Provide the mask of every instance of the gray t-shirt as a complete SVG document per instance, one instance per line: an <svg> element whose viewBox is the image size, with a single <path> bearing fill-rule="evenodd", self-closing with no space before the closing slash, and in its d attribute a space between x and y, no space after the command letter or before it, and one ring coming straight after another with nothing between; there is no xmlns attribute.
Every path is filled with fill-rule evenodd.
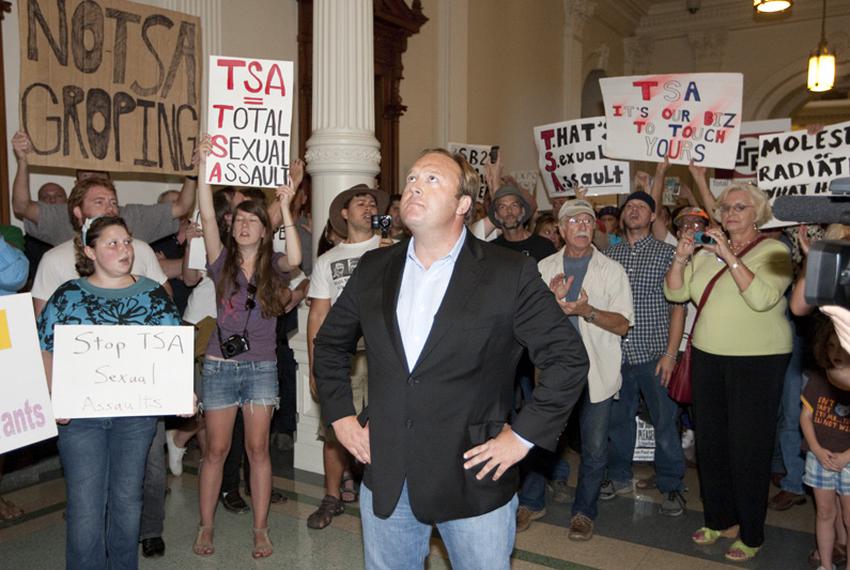
<svg viewBox="0 0 850 570"><path fill-rule="evenodd" d="M564 273L565 279L571 276L574 278L565 298L566 301L573 302L578 300L584 279L592 256L588 255L580 258L575 258L564 256ZM579 317L571 314L568 318L575 329L580 335L579 321Z"/></svg>
<svg viewBox="0 0 850 570"><path fill-rule="evenodd" d="M131 204L119 207L119 213L126 223L134 238L147 243L151 243L177 232L179 228L179 220L172 217L172 204ZM67 204L48 204L39 202L39 223L35 224L27 219L24 224L26 234L54 246L74 238L75 233L70 220Z"/></svg>

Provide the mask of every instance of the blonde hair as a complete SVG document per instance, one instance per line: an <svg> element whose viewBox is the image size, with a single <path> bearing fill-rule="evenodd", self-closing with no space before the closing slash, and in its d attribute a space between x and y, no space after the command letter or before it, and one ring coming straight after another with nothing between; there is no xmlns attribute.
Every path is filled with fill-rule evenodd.
<svg viewBox="0 0 850 570"><path fill-rule="evenodd" d="M725 188L717 199L718 208L714 211L714 218L720 222L719 205L725 202L728 195L733 192L740 191L746 192L750 197L756 212L756 217L755 224L759 227L763 225L772 219L772 210L766 194L760 189L752 184L746 183L737 183L729 186Z"/></svg>
<svg viewBox="0 0 850 570"><path fill-rule="evenodd" d="M850 239L850 226L836 223L835 223L828 226L824 234L824 239L829 240L845 240Z"/></svg>

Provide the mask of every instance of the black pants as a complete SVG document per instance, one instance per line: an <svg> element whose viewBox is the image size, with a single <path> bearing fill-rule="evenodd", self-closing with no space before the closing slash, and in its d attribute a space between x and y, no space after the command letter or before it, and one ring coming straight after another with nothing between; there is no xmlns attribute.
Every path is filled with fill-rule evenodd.
<svg viewBox="0 0 850 570"><path fill-rule="evenodd" d="M791 354L740 357L709 354L694 348L692 358L693 405L696 428L696 451L704 508L705 526L720 531L739 523L741 540L749 547L759 547L763 542L776 423L784 376Z"/></svg>

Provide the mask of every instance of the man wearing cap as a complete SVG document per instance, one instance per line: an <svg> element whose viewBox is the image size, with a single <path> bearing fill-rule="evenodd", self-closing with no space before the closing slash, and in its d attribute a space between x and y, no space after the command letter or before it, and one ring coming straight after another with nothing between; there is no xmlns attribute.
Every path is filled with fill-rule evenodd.
<svg viewBox="0 0 850 570"><path fill-rule="evenodd" d="M488 216L491 222L503 233L491 243L517 251L533 258L538 262L549 255L555 253L555 248L551 241L541 236L531 233L526 226L533 213L532 207L525 196L515 185L505 184L496 191L488 212Z"/></svg>
<svg viewBox="0 0 850 570"><path fill-rule="evenodd" d="M433 527L436 523L454 568L508 570L515 537L517 464L535 444L552 450L586 381L587 359L583 346L529 258L478 240L464 226L479 185L479 177L463 157L438 148L425 151L409 170L401 204L401 216L413 237L394 246L366 253L315 338L315 374L325 421L331 422L339 441L366 466L360 500L366 568L423 568ZM361 333L365 339L370 368L369 403L358 420L351 399L349 368L351 351ZM541 369L533 400L512 419L514 368L524 346Z"/></svg>
<svg viewBox="0 0 850 570"><path fill-rule="evenodd" d="M589 358L588 383L578 408L581 433L581 461L568 538L575 540L589 540L593 534L593 521L597 515L597 503L607 461L609 415L614 396L621 387L621 337L625 335L633 321L632 293L623 267L597 250L593 244L596 217L592 205L587 201L578 199L565 202L559 213L559 229L565 243L561 250L541 261L538 268L572 327L579 333ZM520 509L543 506L544 501L544 480L540 471L532 471L526 475L520 495ZM551 464L555 458L541 450L535 450L531 453L544 465Z"/></svg>
<svg viewBox="0 0 850 570"><path fill-rule="evenodd" d="M634 325L622 341L622 387L611 408L608 478L601 491L600 498L606 500L632 491L632 459L634 452L639 394L643 394L655 432L655 467L657 487L664 497L659 513L670 516L678 516L684 513L685 501L682 494L685 464L678 431L678 406L669 396L666 387L675 364L684 326L685 307L681 305L669 304L663 293L664 276L672 262L675 249L670 245L655 239L650 229L655 217L655 200L644 191L636 191L629 195L621 210L625 240L607 250L606 254L625 268L631 287L635 313Z"/></svg>
<svg viewBox="0 0 850 570"><path fill-rule="evenodd" d="M332 201L329 211L329 220L335 232L345 240L329 250L317 259L311 278L309 294L311 301L308 318L307 337L311 373L310 378L311 393L317 401L317 392L313 372L313 341L333 305L346 285L363 254L382 245L382 237L374 233L371 223L372 216L385 211L389 202L389 196L384 192L360 184L342 192ZM325 528L337 516L344 512L341 489L344 474L348 469L350 459L348 453L336 438L332 427L325 428L322 421L318 435L323 442L323 460L325 475L325 495L318 509L307 518L307 526L316 529ZM350 379L355 410L360 413L367 399L367 374L365 349L361 344L352 358Z"/></svg>

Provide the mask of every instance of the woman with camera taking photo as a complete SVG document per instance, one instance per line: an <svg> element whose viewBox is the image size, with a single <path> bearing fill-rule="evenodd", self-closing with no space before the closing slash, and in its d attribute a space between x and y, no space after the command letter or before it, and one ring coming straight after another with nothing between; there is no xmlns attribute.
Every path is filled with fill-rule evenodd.
<svg viewBox="0 0 850 570"><path fill-rule="evenodd" d="M716 215L724 228L711 227L704 232L715 241L696 251L693 230L682 235L665 281L665 293L669 301L703 304L692 337L692 362L691 375L698 464L706 525L695 532L692 538L699 545L712 544L722 537L738 539L726 551L726 559L743 562L754 557L764 541L764 529L777 415L784 376L792 347L791 327L786 317L787 304L784 294L793 276L789 250L779 241L763 237L757 228L772 218L766 194L750 184L737 184L725 189L718 199Z"/></svg>
<svg viewBox="0 0 850 570"><path fill-rule="evenodd" d="M268 533L268 515L272 483L271 464L269 454L269 432L272 415L279 402L276 362L276 317L283 313L290 296L287 274L301 263L300 241L289 207L295 191L285 184L276 190L285 230L286 255L273 252L271 224L265 207L253 200L240 203L234 209L230 231L222 236L216 221L211 188L205 181L206 161L212 147L206 136L199 147L199 175L198 194L209 275L216 285L217 327L208 344L202 372L202 403L207 429L207 452L201 465L199 481L200 523L193 551L202 557L214 554L213 534L215 510L222 481L223 465L230 447L237 407L242 407L245 429L245 445L251 467L250 483L253 518L253 558L266 558L274 552Z"/></svg>

